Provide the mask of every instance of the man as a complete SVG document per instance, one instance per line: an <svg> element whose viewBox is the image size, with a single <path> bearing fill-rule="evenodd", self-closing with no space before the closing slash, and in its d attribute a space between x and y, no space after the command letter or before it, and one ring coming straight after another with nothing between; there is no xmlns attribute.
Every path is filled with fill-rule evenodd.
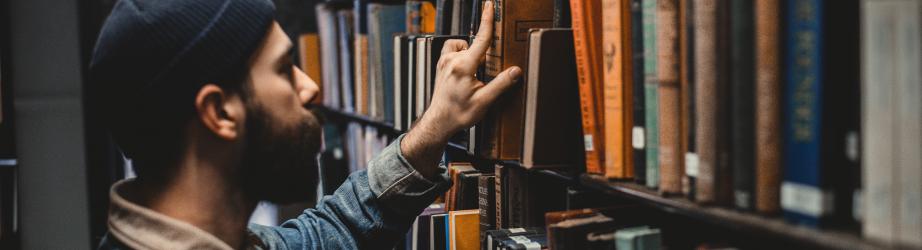
<svg viewBox="0 0 922 250"><path fill-rule="evenodd" d="M292 64L290 40L273 19L274 6L266 0L119 0L103 26L90 67L92 104L104 113L113 139L133 161L138 178L114 184L110 193L109 232L100 245L100 249L228 249L233 248L278 249L389 249L404 235L415 216L450 186L437 162L450 136L474 124L503 90L511 86L522 70L513 66L487 85L473 78L492 39L492 4L486 4L478 35L470 47L462 40L447 41L437 68L436 84L431 105L413 129L400 137L369 163L368 170L352 174L334 194L323 198L317 206L275 228L246 224L258 201L287 202L310 199L316 185L320 133L318 120L306 105L318 94L318 85Z"/></svg>

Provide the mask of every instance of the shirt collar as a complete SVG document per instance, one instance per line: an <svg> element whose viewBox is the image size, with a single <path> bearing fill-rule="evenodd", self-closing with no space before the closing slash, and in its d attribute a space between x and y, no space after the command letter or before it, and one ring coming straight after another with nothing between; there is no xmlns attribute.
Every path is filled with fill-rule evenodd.
<svg viewBox="0 0 922 250"><path fill-rule="evenodd" d="M134 249L233 249L227 244L213 235L190 224L167 216L132 202L124 197L131 198L123 195L130 195L129 189L135 184L133 178L115 183L110 190L110 204L108 220L108 227L111 235L127 246Z"/></svg>

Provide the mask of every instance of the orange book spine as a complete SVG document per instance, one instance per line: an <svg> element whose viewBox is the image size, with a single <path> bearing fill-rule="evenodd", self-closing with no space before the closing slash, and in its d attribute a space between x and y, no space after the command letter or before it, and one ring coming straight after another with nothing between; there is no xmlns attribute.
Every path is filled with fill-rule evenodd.
<svg viewBox="0 0 922 250"><path fill-rule="evenodd" d="M603 68L604 140L605 158L605 174L606 178L618 179L625 178L625 143L624 139L625 115L624 100L625 94L624 90L623 63L623 47L622 30L623 24L621 7L623 0L602 0L602 10L607 14L602 16L602 29L603 57L604 61Z"/></svg>
<svg viewBox="0 0 922 250"><path fill-rule="evenodd" d="M601 7L600 1L586 0L570 0L574 39L574 48L578 78L582 123L584 134L584 147L586 154L586 173L604 174L602 162L604 158L603 152L602 133L603 122L599 120L601 107L600 71L598 69L601 65L597 63L600 52L599 34L601 29L600 20L592 20L592 12L598 12L601 17Z"/></svg>
<svg viewBox="0 0 922 250"><path fill-rule="evenodd" d="M684 152L680 152L681 148L681 135L680 126L681 108L680 100L678 44L679 39L678 24L678 0L659 0L657 4L657 61L658 77L660 84L658 91L660 104L660 146L659 150L660 172L660 192L673 194L682 192L681 180L684 172L682 159Z"/></svg>
<svg viewBox="0 0 922 250"><path fill-rule="evenodd" d="M300 60L300 65L303 72L313 81L317 84L320 89L318 92L318 97L313 99L311 104L316 104L318 105L323 103L323 95L322 70L320 61L321 59L319 37L317 33L309 33L303 34L299 37L299 49L301 53Z"/></svg>
<svg viewBox="0 0 922 250"><path fill-rule="evenodd" d="M633 80L632 76L633 68L633 48L631 30L632 25L631 18L631 0L621 0L621 15L622 25L621 34L623 47L621 47L623 68L622 73L623 84L622 91L623 122L622 129L623 141L622 145L623 150L624 178L633 178L634 174L633 161L632 134L634 111L633 107L634 103L633 98Z"/></svg>

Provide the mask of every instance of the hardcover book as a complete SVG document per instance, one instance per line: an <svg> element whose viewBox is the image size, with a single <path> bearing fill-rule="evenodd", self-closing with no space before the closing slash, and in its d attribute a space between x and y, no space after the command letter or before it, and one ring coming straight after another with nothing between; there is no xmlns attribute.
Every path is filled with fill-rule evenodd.
<svg viewBox="0 0 922 250"><path fill-rule="evenodd" d="M584 152L581 148L581 137L582 131L579 114L573 111L579 109L579 94L573 50L559 48L573 48L572 29L554 29L532 29L530 33L528 67L526 79L525 113L522 164L527 168L556 167L566 166L574 167L583 165Z"/></svg>

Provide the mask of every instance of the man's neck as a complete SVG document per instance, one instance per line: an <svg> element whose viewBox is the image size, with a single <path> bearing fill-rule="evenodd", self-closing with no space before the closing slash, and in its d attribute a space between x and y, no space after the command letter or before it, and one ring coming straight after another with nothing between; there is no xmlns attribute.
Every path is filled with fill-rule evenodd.
<svg viewBox="0 0 922 250"><path fill-rule="evenodd" d="M249 217L255 208L256 202L248 199L239 185L234 185L226 172L222 171L221 167L193 158L188 157L177 166L175 175L164 185L141 185L149 187L144 192L144 206L164 215L186 222L215 236L232 247L239 248L243 246L246 235L246 229Z"/></svg>

